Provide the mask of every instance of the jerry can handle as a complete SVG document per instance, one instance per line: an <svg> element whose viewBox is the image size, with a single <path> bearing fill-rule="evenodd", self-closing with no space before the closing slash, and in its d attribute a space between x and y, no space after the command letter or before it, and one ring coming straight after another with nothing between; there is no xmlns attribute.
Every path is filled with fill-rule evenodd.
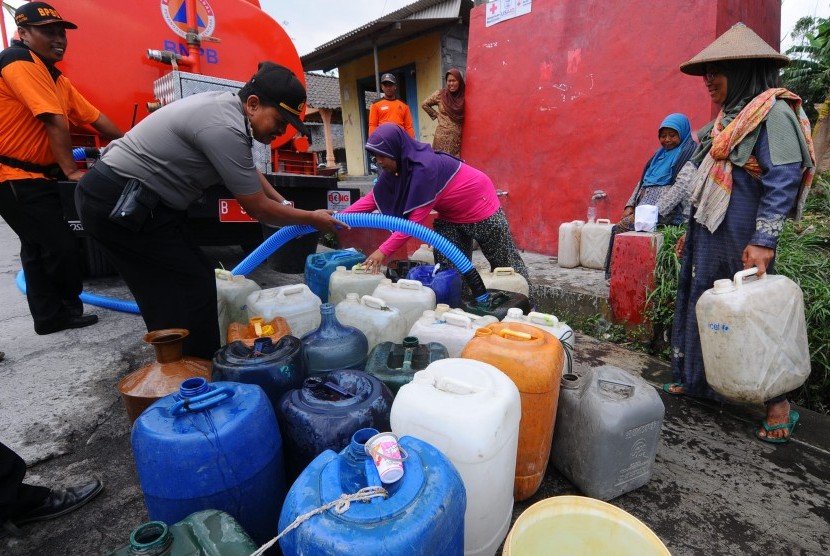
<svg viewBox="0 0 830 556"><path fill-rule="evenodd" d="M413 289L415 290L423 288L423 283L417 280L403 279L399 279L397 283L400 288L405 289Z"/></svg>
<svg viewBox="0 0 830 556"><path fill-rule="evenodd" d="M185 398L175 403L170 410L172 415L179 416L189 412L201 411L213 407L235 395L235 391L228 387L223 386L202 394L188 398Z"/></svg>
<svg viewBox="0 0 830 556"><path fill-rule="evenodd" d="M466 316L449 312L443 314L444 320L447 324L464 328L470 328L472 324L472 320Z"/></svg>
<svg viewBox="0 0 830 556"><path fill-rule="evenodd" d="M233 275L232 275L231 271L223 268L214 269L215 278L223 280L232 280Z"/></svg>
<svg viewBox="0 0 830 556"><path fill-rule="evenodd" d="M358 263L354 265L353 265L351 269L352 273L368 273L367 267L362 263Z"/></svg>
<svg viewBox="0 0 830 556"><path fill-rule="evenodd" d="M505 338L510 337L516 338L524 340L530 340L533 336L530 334L525 332L509 329L511 328L504 328L496 332L500 335Z"/></svg>
<svg viewBox="0 0 830 556"><path fill-rule="evenodd" d="M610 219L604 218L600 218L595 221L596 224L609 224L611 223Z"/></svg>
<svg viewBox="0 0 830 556"><path fill-rule="evenodd" d="M623 383L613 381L605 379L598 379L597 381L598 385L602 386L602 384L606 384L621 387L627 390L626 397L632 397L635 387L634 385Z"/></svg>
<svg viewBox="0 0 830 556"><path fill-rule="evenodd" d="M298 285L289 286L285 287L280 293L282 296L294 295L303 292L305 288L305 284L296 284Z"/></svg>
<svg viewBox="0 0 830 556"><path fill-rule="evenodd" d="M559 320L556 316L544 313L532 311L527 316L529 321L547 325L554 327L559 327Z"/></svg>
<svg viewBox="0 0 830 556"><path fill-rule="evenodd" d="M758 269L757 267L752 267L735 273L733 281L736 288L738 288L742 286L744 278L753 276L757 273ZM765 274L757 278L759 280L763 279L767 276L766 272Z"/></svg>
<svg viewBox="0 0 830 556"><path fill-rule="evenodd" d="M366 306L377 309L386 310L390 310L390 308L386 302L382 299L378 297L369 295L364 295L361 299L361 303Z"/></svg>
<svg viewBox="0 0 830 556"><path fill-rule="evenodd" d="M493 274L494 276L501 275L511 275L515 274L515 270L511 267L498 267L493 270Z"/></svg>
<svg viewBox="0 0 830 556"><path fill-rule="evenodd" d="M434 383L435 388L442 391L454 394L472 394L480 392L482 388L477 385L448 376L437 377Z"/></svg>

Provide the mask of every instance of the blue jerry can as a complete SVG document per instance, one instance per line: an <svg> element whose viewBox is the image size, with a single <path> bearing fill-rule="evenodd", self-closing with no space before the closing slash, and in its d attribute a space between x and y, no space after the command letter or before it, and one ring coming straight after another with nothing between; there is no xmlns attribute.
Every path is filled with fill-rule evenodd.
<svg viewBox="0 0 830 556"><path fill-rule="evenodd" d="M132 428L132 445L139 478L150 520L175 523L200 510L213 509L224 511L234 517L257 543L261 544L276 536L277 519L285 494L282 441L272 406L260 386L227 382L207 383L202 377L183 381L178 393L163 397L142 413Z"/></svg>

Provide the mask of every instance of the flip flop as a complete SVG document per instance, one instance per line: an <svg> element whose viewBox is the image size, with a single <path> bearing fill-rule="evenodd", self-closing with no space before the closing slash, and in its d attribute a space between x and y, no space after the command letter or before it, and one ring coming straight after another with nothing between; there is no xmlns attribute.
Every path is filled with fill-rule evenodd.
<svg viewBox="0 0 830 556"><path fill-rule="evenodd" d="M786 423L769 426L765 417L762 423L763 429L767 432L788 428L788 436L781 438L771 438L767 436L761 436L758 429L755 432L755 436L760 440L769 443L773 443L777 444L782 443L786 443L790 441L795 427L799 420L800 416L798 412L791 410L789 413L789 421Z"/></svg>
<svg viewBox="0 0 830 556"><path fill-rule="evenodd" d="M681 382L676 382L672 383L667 383L663 384L662 388L664 392L671 395L680 396L685 394L685 392L672 391L672 388L684 388L684 384Z"/></svg>

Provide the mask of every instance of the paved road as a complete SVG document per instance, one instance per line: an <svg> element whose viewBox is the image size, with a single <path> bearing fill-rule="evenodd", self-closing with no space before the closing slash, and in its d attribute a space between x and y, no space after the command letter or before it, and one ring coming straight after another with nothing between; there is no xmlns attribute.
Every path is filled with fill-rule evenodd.
<svg viewBox="0 0 830 556"><path fill-rule="evenodd" d="M93 327L38 337L33 332L25 300L14 284L19 267L18 244L8 227L0 220L0 348L7 356L0 366L0 438L30 462L29 480L43 485L64 484L95 473L106 481L106 491L90 505L55 521L25 526L26 537L0 539L0 555L87 555L104 554L126 544L131 529L147 519L131 453L128 421L115 387L120 378L152 359L152 351L141 339L145 330L139 317L95 308L102 321ZM760 415L759 409L708 404L661 394L667 413L653 478L645 487L612 501L649 525L676 555L717 554L830 554L830 451L829 418L804 411L796 443L779 447L758 442L750 435ZM665 380L667 367L661 362L579 334L575 356L578 367L612 364L638 374L655 384ZM515 517L534 502L550 496L577 493L573 486L550 467L540 490L532 499L515 505ZM128 293L118 278L91 280L86 289L126 299ZM301 276L279 274L262 267L250 276L265 287L301 281ZM243 253L235 248L213 248L208 253L231 269ZM536 263L534 272L542 272L544 265Z"/></svg>

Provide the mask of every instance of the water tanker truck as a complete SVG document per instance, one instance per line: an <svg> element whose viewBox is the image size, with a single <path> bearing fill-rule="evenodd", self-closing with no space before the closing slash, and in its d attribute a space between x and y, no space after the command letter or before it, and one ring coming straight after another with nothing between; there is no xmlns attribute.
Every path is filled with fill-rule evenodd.
<svg viewBox="0 0 830 556"><path fill-rule="evenodd" d="M270 60L288 67L305 83L301 61L291 40L283 28L260 8L259 0L143 0L128 2L121 0L49 0L64 18L78 25L78 29L70 32L66 56L59 66L82 94L125 131L156 109L187 95L212 90L237 90L255 73L259 61ZM270 145L254 143L254 159L258 167L283 196L302 209L335 208L328 200L357 199L358 191L354 189L338 190L336 177L317 175L314 154L308 152L309 141L290 127ZM207 190L203 198L188 209L189 224L200 245L240 245L247 249L257 245L271 232L249 217L226 188L220 184ZM68 221L83 242L86 272L91 276L107 273L106 262L89 238L85 238L71 201L74 183L61 183ZM284 271L294 271L316 244L316 234L287 244L276 256L277 261L284 260ZM91 157L78 163L82 165L94 163L94 150L102 146L102 139L91 129L72 129L73 146L86 148Z"/></svg>

